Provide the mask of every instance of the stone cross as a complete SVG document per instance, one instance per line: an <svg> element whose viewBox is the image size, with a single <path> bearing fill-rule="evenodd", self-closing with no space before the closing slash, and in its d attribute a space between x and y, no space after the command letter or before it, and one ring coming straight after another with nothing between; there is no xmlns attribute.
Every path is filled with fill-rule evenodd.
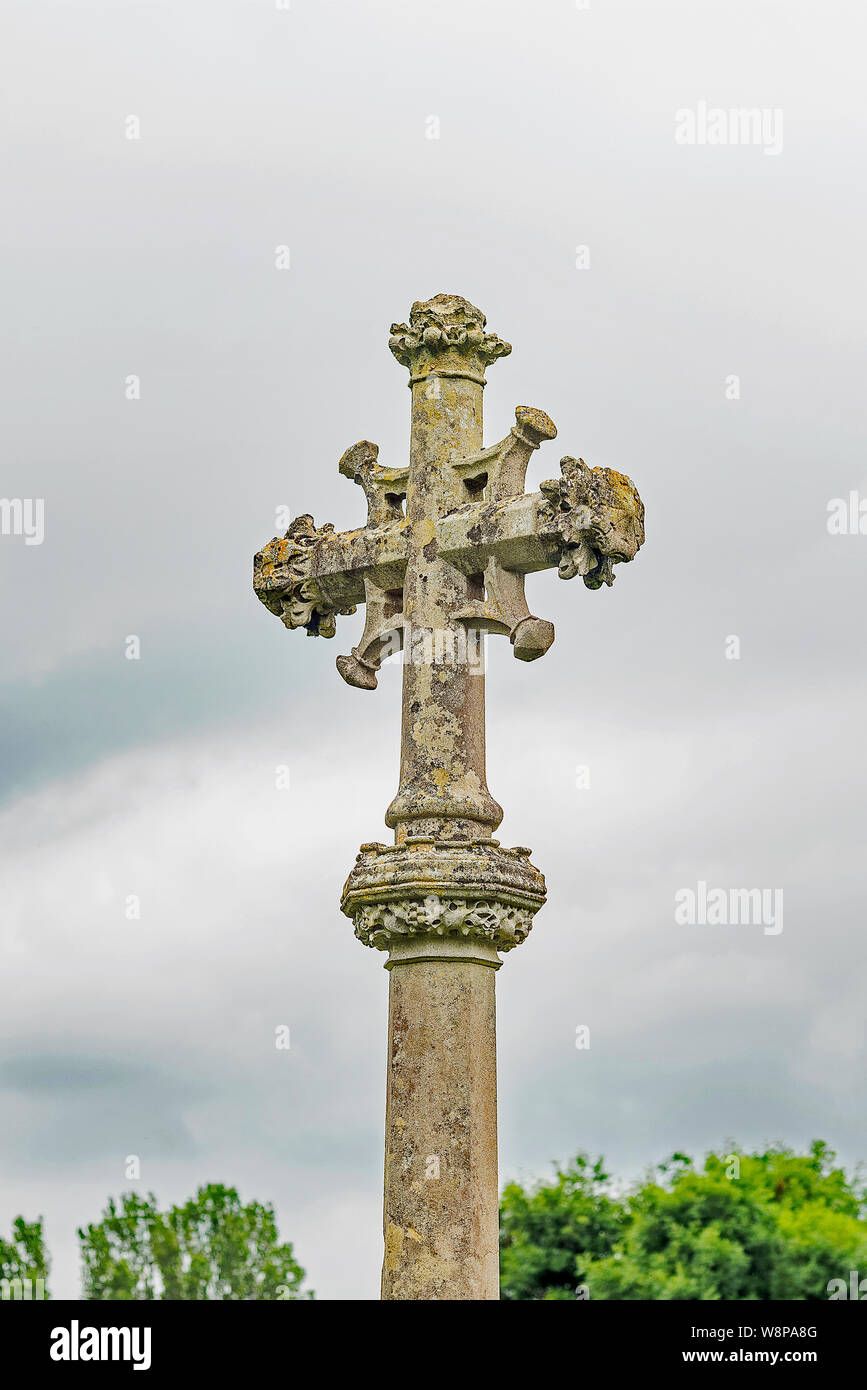
<svg viewBox="0 0 867 1390"><path fill-rule="evenodd" d="M364 440L345 451L338 470L363 488L368 506L365 526L341 534L303 514L254 557L256 595L289 628L303 628L309 636L333 637L336 617L365 604L365 626L357 646L336 661L343 680L361 689L374 689L382 660L404 649L400 787L385 816L395 844L365 843L345 884L340 905L363 943L389 953L390 989L384 1196L384 1300L494 1299L498 1298L498 1203L494 978L502 953L522 943L546 897L545 880L523 847L505 849L492 836L504 814L485 784L484 633L506 634L518 659L529 662L543 656L554 640L553 624L530 613L524 593L525 575L553 567L564 580L580 575L590 590L612 583L614 564L631 560L644 540L643 504L629 478L565 456L558 478L525 495L525 472L532 452L557 434L551 419L537 408L517 407L515 424L500 443L483 447L482 400L486 367L512 349L487 329L485 315L461 297L443 294L413 305L408 324L393 324L389 349L409 371L412 406L409 463L381 467L376 445Z"/></svg>

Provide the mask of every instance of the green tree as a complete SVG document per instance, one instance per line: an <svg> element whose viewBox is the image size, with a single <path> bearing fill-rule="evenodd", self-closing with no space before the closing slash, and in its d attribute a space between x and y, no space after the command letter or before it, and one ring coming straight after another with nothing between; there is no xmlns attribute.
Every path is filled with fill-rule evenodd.
<svg viewBox="0 0 867 1390"><path fill-rule="evenodd" d="M79 1231L83 1270L83 1297L93 1300L253 1300L313 1298L312 1292L301 1292L304 1272L295 1260L291 1244L279 1242L274 1207L254 1202L242 1206L237 1190L212 1183L200 1188L190 1201L160 1213L154 1195L123 1194L119 1204L110 1198L101 1221Z"/></svg>
<svg viewBox="0 0 867 1390"><path fill-rule="evenodd" d="M21 1216L13 1220L11 1240L7 1241L0 1239L0 1297L7 1298L24 1297L24 1280L30 1280L30 1297L36 1296L36 1279L43 1280L42 1296L48 1299L47 1282L50 1266L50 1259L45 1248L41 1217L31 1223L26 1222Z"/></svg>
<svg viewBox="0 0 867 1390"><path fill-rule="evenodd" d="M558 1172L554 1184L540 1183L527 1192L517 1183L507 1184L502 1195L500 1225L501 1297L514 1300L569 1300L576 1298L576 1286L585 1283L590 1261L609 1255L627 1227L628 1215L624 1205L611 1191L611 1181L600 1159L593 1164L586 1154L579 1154L569 1168Z"/></svg>
<svg viewBox="0 0 867 1390"><path fill-rule="evenodd" d="M568 1296L552 1292L551 1270L572 1269L577 1283L587 1283L591 1299L652 1300L826 1300L829 1279L847 1278L852 1268L867 1274L867 1227L864 1192L836 1163L834 1152L817 1140L803 1156L781 1145L754 1154L736 1150L708 1154L700 1170L687 1155L676 1154L630 1193L620 1207L622 1223L608 1250L593 1248L592 1236L576 1247L576 1232L568 1223L570 1201L560 1173L556 1182L537 1189L528 1202L526 1220L517 1194L507 1189L503 1201L503 1226L520 1224L520 1233L512 1231L513 1245L532 1239L541 1249L536 1275L526 1260L517 1270L503 1261L504 1297L537 1299ZM540 1242L538 1211L549 1212ZM604 1197L603 1214L608 1218L609 1199ZM565 1238L556 1235L561 1224Z"/></svg>

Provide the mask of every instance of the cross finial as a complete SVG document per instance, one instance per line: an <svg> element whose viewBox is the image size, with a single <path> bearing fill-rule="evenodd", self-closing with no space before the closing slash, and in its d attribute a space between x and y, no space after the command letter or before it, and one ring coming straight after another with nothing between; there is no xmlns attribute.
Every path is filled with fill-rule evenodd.
<svg viewBox="0 0 867 1390"><path fill-rule="evenodd" d="M484 385L485 366L511 352L511 346L496 335L486 332L486 316L462 296L439 294L429 300L415 302L410 310L409 324L392 324L389 346L396 359L410 370L410 385L430 375L467 377Z"/></svg>

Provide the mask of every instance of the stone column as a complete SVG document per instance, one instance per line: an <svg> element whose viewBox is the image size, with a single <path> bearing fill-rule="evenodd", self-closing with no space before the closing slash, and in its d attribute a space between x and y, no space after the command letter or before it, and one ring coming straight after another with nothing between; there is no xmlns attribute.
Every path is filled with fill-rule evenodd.
<svg viewBox="0 0 867 1390"><path fill-rule="evenodd" d="M500 964L495 947L481 943L421 937L394 945L390 953L389 1044L384 1183L384 1254L381 1298L388 1300L489 1300L498 1298L498 1206L496 1088L495 971Z"/></svg>
<svg viewBox="0 0 867 1390"><path fill-rule="evenodd" d="M385 816L396 844L365 844L344 888L341 905L364 943L389 952L390 985L382 1297L388 1300L491 1300L499 1297L495 1002L495 975L502 952L521 944L545 898L544 880L523 848L505 850L491 836L503 813L488 791L485 774L483 633L468 633L455 615L485 597L482 577L463 573L437 554L437 521L478 496L452 465L482 450L482 395L486 366L510 348L485 330L485 317L463 298L441 296L413 307L409 325L394 325L390 347L411 373L412 427L406 502L406 523L412 530L403 592L404 638L402 739L399 789Z"/></svg>
<svg viewBox="0 0 867 1390"><path fill-rule="evenodd" d="M483 352L461 353L443 337L428 342L408 354L412 400L410 462L405 514L413 535L403 590L404 652L400 788L385 816L399 844L411 833L463 838L489 836L502 820L502 809L488 792L485 769L484 633L468 629L453 617L470 599L483 597L482 576L468 576L439 557L435 537L438 518L476 498L451 464L482 449L484 372L487 358Z"/></svg>

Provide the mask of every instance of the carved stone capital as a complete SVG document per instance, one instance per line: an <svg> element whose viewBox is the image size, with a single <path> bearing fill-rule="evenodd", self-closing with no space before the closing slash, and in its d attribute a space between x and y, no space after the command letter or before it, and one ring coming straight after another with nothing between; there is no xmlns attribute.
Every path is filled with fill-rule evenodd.
<svg viewBox="0 0 867 1390"><path fill-rule="evenodd" d="M378 904L364 904L354 912L355 934L363 944L387 950L392 944L406 936L436 935L440 937L459 936L490 942L499 951L507 951L523 942L532 927L533 911L525 907L516 907L499 902L428 895L421 901L407 900Z"/></svg>
<svg viewBox="0 0 867 1390"><path fill-rule="evenodd" d="M632 561L645 538L643 503L630 477L606 467L591 468L583 460L567 456L561 459L561 478L541 483L541 491L551 505L551 528L558 534L561 548L557 574L567 580L580 573L587 588L594 589L613 583L613 564Z"/></svg>
<svg viewBox="0 0 867 1390"><path fill-rule="evenodd" d="M480 310L460 296L440 294L427 301L413 303L408 324L392 324L389 346L396 359L410 370L411 382L433 374L467 376L484 383L485 368L493 361L511 352L511 345L494 334L486 333L486 317Z"/></svg>
<svg viewBox="0 0 867 1390"><path fill-rule="evenodd" d="M364 845L343 890L341 909L354 923L356 936L366 945L385 951L410 937L471 939L507 952L523 942L529 933L535 913L544 903L546 895L544 876L529 862L529 849L502 849L496 840L446 841L411 836L403 846Z"/></svg>
<svg viewBox="0 0 867 1390"><path fill-rule="evenodd" d="M354 613L355 605L336 606L323 592L312 574L314 549L324 538L333 535L334 529L330 522L317 529L311 515L304 514L293 520L283 538L274 538L254 556L254 591L262 603L290 629L303 627L309 636L334 637L336 628L335 615Z"/></svg>

